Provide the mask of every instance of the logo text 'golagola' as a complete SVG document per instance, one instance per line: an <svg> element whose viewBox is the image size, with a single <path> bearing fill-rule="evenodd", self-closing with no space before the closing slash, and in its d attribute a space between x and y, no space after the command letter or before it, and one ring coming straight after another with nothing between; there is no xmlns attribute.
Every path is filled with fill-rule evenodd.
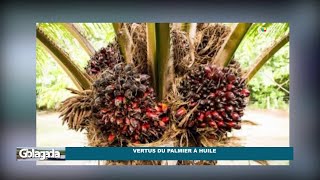
<svg viewBox="0 0 320 180"><path fill-rule="evenodd" d="M19 152L19 156L22 158L39 158L41 160L45 160L47 158L60 158L60 152L53 149L50 151L39 150L31 149L21 149Z"/></svg>

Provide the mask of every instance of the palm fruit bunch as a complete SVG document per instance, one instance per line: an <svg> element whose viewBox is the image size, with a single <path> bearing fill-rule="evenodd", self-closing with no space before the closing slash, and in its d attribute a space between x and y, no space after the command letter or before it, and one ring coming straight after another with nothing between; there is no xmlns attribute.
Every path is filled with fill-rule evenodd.
<svg viewBox="0 0 320 180"><path fill-rule="evenodd" d="M119 63L115 65L113 69L108 69L103 72L100 77L94 82L93 87L94 100L92 110L93 114L93 118L97 120L97 129L101 131L104 137L107 137L107 146L126 146L130 143L142 144L145 143L150 143L161 138L164 133L169 122L169 110L167 105L163 103L157 103L154 91L150 86L149 81L149 76L145 74L140 74L134 66L130 64Z"/></svg>
<svg viewBox="0 0 320 180"><path fill-rule="evenodd" d="M86 125L91 116L92 95L92 91L90 90L79 91L71 88L67 88L73 95L63 101L58 109L59 112L61 113L59 117L62 117L63 124L67 123L69 129L72 129L76 131L82 131Z"/></svg>
<svg viewBox="0 0 320 180"><path fill-rule="evenodd" d="M147 49L146 30L146 25L143 23L131 23L127 26L129 30L129 31L132 41L131 51L132 53L132 59L134 64L140 73L147 73Z"/></svg>
<svg viewBox="0 0 320 180"><path fill-rule="evenodd" d="M178 90L182 100L186 103L178 107L174 114L178 124L184 119L183 127L187 128L196 137L198 128L208 128L215 131L213 134L208 134L208 138L216 139L219 138L228 131L241 128L241 118L243 115L247 99L249 97L250 93L246 86L244 79L242 79L239 73L233 67L229 67L220 68L214 65L200 65L187 73L183 80L180 83ZM186 121L184 118L189 111L193 111Z"/></svg>
<svg viewBox="0 0 320 180"><path fill-rule="evenodd" d="M209 26L209 23L197 23L197 28L196 26L197 30L197 31L201 31Z"/></svg>
<svg viewBox="0 0 320 180"><path fill-rule="evenodd" d="M90 76L95 77L106 69L109 68L113 68L115 64L120 63L124 61L123 56L121 55L119 46L117 42L116 41L114 42L109 44L107 47L103 48L102 48L92 56L87 65L85 68L86 71Z"/></svg>
<svg viewBox="0 0 320 180"><path fill-rule="evenodd" d="M229 27L222 24L198 24L197 30L197 37L195 43L195 54L197 62L204 64L208 63L214 59L225 40L228 35L231 31Z"/></svg>
<svg viewBox="0 0 320 180"><path fill-rule="evenodd" d="M190 41L189 41L187 33L183 31L177 29L173 29L170 33L171 35L171 39L172 55L173 61L174 71L176 75L181 76L187 72L188 68L192 62L190 61L192 60L190 56Z"/></svg>

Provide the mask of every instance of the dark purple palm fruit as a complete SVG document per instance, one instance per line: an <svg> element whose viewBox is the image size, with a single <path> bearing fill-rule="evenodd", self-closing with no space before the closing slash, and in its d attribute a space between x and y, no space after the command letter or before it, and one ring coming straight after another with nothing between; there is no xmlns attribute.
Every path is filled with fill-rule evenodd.
<svg viewBox="0 0 320 180"><path fill-rule="evenodd" d="M102 48L97 52L94 55L89 61L86 67L85 66L86 71L91 77L95 77L108 68L113 68L115 64L120 63L124 61L123 57L120 52L119 46L118 46L117 42L112 42L114 43L110 43L107 47L103 48Z"/></svg>
<svg viewBox="0 0 320 180"><path fill-rule="evenodd" d="M231 131L233 129L240 129L241 127L240 121L245 107L246 107L246 99L249 97L250 93L246 86L246 85L240 74L229 66L224 68L219 68L213 65L199 65L187 73L183 80L181 82L178 90L181 95L181 99L187 103L184 105L177 108L175 115L179 123L183 118L185 114L197 106L185 124L184 127L188 128L196 137L197 128L206 128L218 130L215 132L223 134L227 131Z"/></svg>
<svg viewBox="0 0 320 180"><path fill-rule="evenodd" d="M94 94L93 117L97 120L98 128L108 140L108 146L125 146L129 143L149 143L160 139L169 123L169 110L167 105L163 103L157 103L153 89L150 87L148 75L138 73L136 68L131 65L125 65L123 62L115 65L113 69L107 69L101 74L100 78L95 81L93 87Z"/></svg>

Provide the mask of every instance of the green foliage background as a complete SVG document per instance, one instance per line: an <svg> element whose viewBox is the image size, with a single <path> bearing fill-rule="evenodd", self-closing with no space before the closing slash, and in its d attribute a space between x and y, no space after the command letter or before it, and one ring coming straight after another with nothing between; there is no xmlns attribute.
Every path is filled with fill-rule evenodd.
<svg viewBox="0 0 320 180"><path fill-rule="evenodd" d="M57 107L58 103L62 101L71 95L65 88L67 87L76 88L75 86L67 75L51 56L45 50L37 41L36 48L36 83L37 109L53 109ZM76 39L66 30L62 24L58 23L39 23L38 26L62 49L80 66L84 68L87 64L87 62L90 58L82 48ZM93 46L97 50L105 46L114 39L115 35L111 23L79 23L81 31Z"/></svg>
<svg viewBox="0 0 320 180"><path fill-rule="evenodd" d="M252 79L249 83L249 88L251 92L250 101L250 105L257 108L278 109L288 109L289 99L289 85L290 81L289 68L289 42L276 53L260 70ZM285 34L289 32L289 23L254 23L251 27L236 51L235 55L235 59L239 61L243 69L246 70L255 63L255 59L261 54L264 49L268 47L276 40ZM266 32L261 31L262 26L266 28Z"/></svg>
<svg viewBox="0 0 320 180"><path fill-rule="evenodd" d="M249 84L251 92L250 105L257 108L279 109L288 108L289 98L289 43L288 43L276 53L252 79ZM76 88L67 75L38 42L36 48L36 78L37 109L53 109L57 107L58 103L71 95L65 88L68 87ZM254 23L241 43L235 54L235 59L239 61L244 70L248 69L265 48L269 46L278 38L289 31L289 25L286 23ZM37 25L62 49L81 67L85 67L90 58L80 45L64 27L61 23L41 23ZM114 39L115 35L111 23L79 23L81 31L94 47L97 50L105 46ZM261 27L266 27L267 31L262 33Z"/></svg>

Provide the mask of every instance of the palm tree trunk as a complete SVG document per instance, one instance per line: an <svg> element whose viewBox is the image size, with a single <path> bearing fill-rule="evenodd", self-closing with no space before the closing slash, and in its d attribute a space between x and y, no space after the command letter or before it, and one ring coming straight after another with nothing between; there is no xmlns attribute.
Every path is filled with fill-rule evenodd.
<svg viewBox="0 0 320 180"><path fill-rule="evenodd" d="M122 23L112 23L119 43L121 52L124 57L125 60L128 64L133 63L132 55L131 52L132 40L129 32L126 26Z"/></svg>
<svg viewBox="0 0 320 180"><path fill-rule="evenodd" d="M161 100L166 96L168 85L171 80L168 78L170 78L168 70L168 66L170 51L170 32L169 23L157 23L155 24L156 36L156 50L157 66L156 73L157 79L156 77L157 85L158 99Z"/></svg>
<svg viewBox="0 0 320 180"><path fill-rule="evenodd" d="M186 32L189 33L191 28L191 23L181 23L181 30Z"/></svg>
<svg viewBox="0 0 320 180"><path fill-rule="evenodd" d="M147 43L147 56L148 70L149 74L151 77L152 81L151 83L155 91L156 89L157 91L156 80L156 57L156 36L155 27L155 23L146 23L146 27Z"/></svg>

